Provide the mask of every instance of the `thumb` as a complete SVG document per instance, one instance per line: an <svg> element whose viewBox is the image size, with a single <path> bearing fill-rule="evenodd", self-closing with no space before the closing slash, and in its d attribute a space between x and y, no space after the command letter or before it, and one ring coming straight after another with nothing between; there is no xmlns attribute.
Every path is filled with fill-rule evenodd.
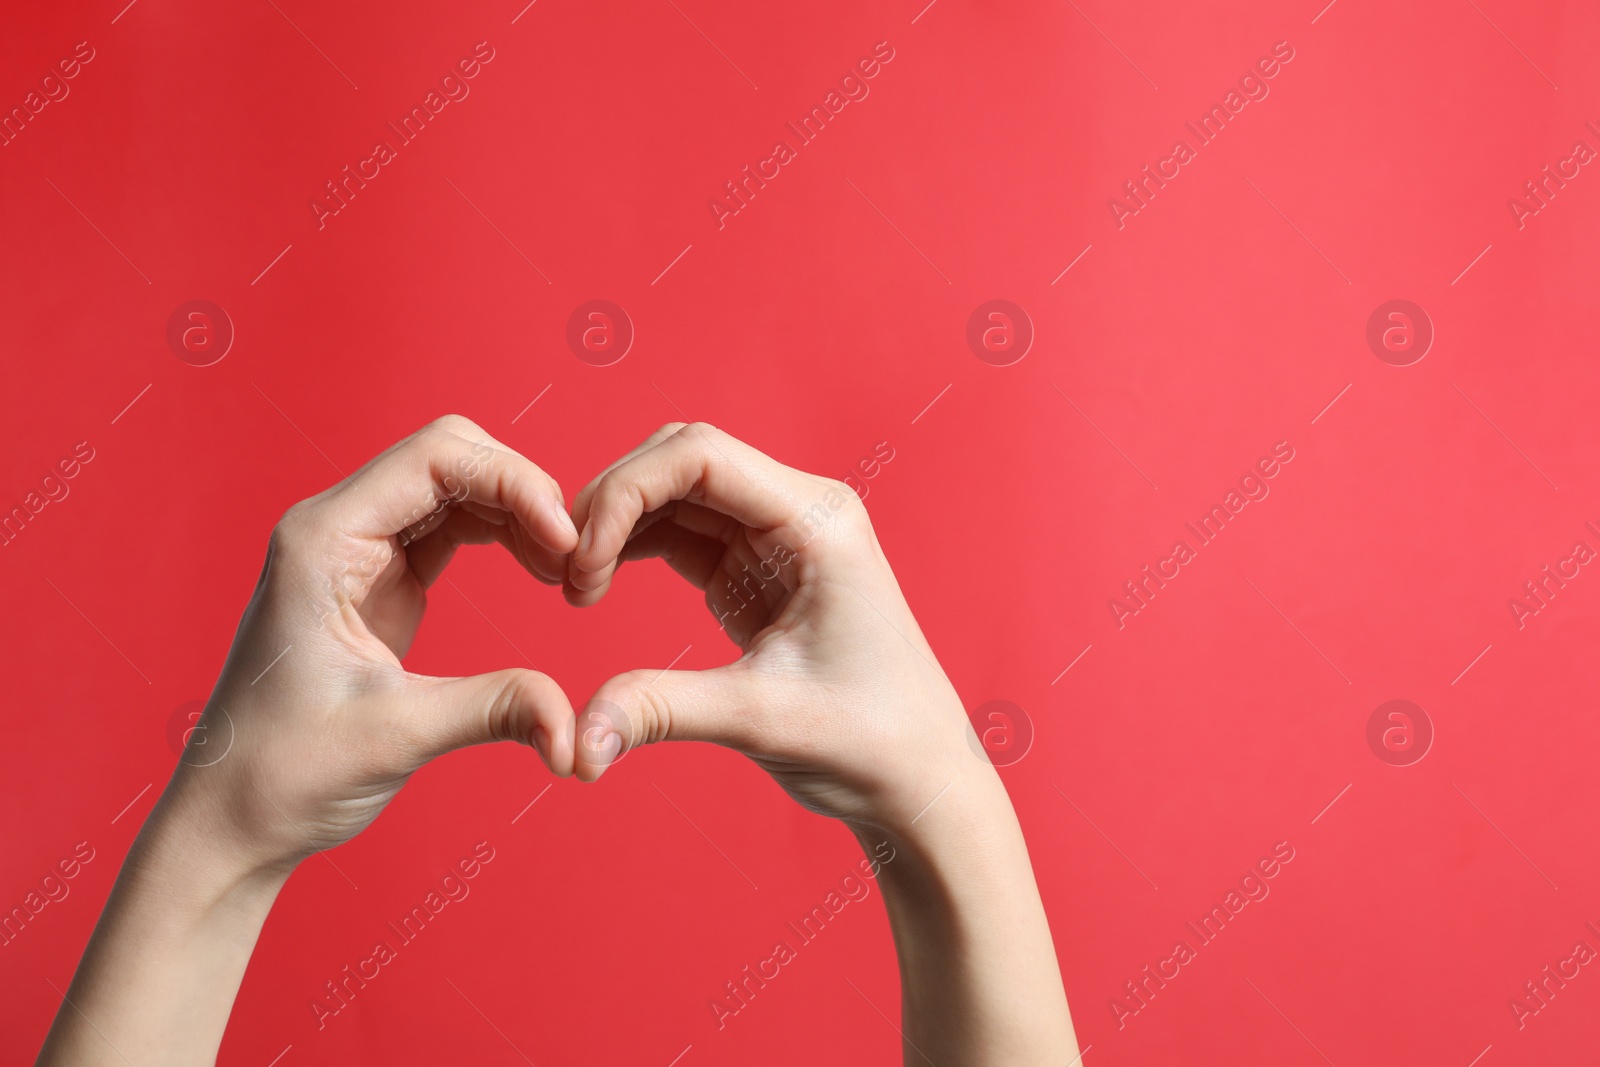
<svg viewBox="0 0 1600 1067"><path fill-rule="evenodd" d="M561 687L545 674L525 669L511 669L468 677L430 680L420 698L418 714L424 761L462 747L500 741L514 741L534 747L552 772L563 777L573 774L573 708Z"/></svg>
<svg viewBox="0 0 1600 1067"><path fill-rule="evenodd" d="M702 671L632 671L617 675L603 683L576 720L574 771L582 781L592 781L633 748L662 741L708 741L743 751L755 740L762 705L754 679L736 664Z"/></svg>

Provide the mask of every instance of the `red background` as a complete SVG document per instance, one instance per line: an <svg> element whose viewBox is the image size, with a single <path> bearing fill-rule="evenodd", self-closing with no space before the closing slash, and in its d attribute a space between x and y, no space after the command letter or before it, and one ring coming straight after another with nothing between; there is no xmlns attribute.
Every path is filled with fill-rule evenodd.
<svg viewBox="0 0 1600 1067"><path fill-rule="evenodd" d="M9 109L83 39L96 57L0 154L5 369L0 504L11 509L81 440L96 456L0 555L7 744L0 748L0 906L9 911L81 840L97 857L1 954L0 1059L23 1061L39 1044L125 851L175 761L166 734L176 708L207 695L279 514L437 414L463 412L546 467L571 492L663 421L707 419L794 465L840 477L884 440L896 454L871 483L868 506L920 620L966 701L1015 700L1033 721L1033 749L1003 772L1030 841L1087 1064L1523 1064L1571 1062L1600 1039L1600 974L1588 966L1520 1029L1507 1001L1600 923L1594 670L1600 584L1587 567L1520 629L1507 601L1600 523L1593 298L1600 181L1587 166L1521 228L1506 202L1600 123L1599 13L1587 4L1305 2L745 5L713 0L345 5L115 1L15 7L0 38L0 104ZM720 1032L707 1004L852 868L856 848L842 828L804 813L741 757L702 745L637 752L596 788L551 780L524 749L461 752L426 769L361 839L295 874L267 924L222 1049L223 1063L724 1063L886 1062L898 1055L896 969L880 903L852 907ZM603 605L579 614L489 550L465 553L438 588L410 666L447 674L535 663L581 699L618 669L720 663L733 656L694 592L654 565L631 566ZM1279 440L1296 449L1270 489L1120 630L1106 603ZM309 1002L482 839L497 853L461 900L319 1032ZM882 40L896 51L869 89L720 231L706 203ZM1280 840L1296 849L1270 889L1121 1029L1109 1002ZM481 40L496 50L470 88L320 231L308 203ZM1269 88L1121 230L1106 203L1282 40L1295 50ZM623 305L638 337L619 364L594 368L566 348L566 317L591 297ZM966 347L967 316L994 297L1022 305L1038 337L1020 363L995 368ZM1421 362L1396 368L1367 348L1367 316L1394 297L1422 305L1437 335ZM224 307L238 335L224 360L201 369L166 344L167 316L193 298ZM1367 718L1391 698L1423 707L1437 735L1420 763L1391 767L1367 746Z"/></svg>

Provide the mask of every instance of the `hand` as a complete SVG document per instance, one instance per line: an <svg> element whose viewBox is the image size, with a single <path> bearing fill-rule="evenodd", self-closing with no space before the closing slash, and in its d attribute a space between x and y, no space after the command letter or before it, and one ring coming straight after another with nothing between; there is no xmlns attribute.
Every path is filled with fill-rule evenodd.
<svg viewBox="0 0 1600 1067"><path fill-rule="evenodd" d="M238 853L249 870L291 866L311 852L340 844L368 826L416 769L435 756L465 745L509 739L532 745L556 775L573 773L573 711L561 689L545 675L519 668L468 678L429 678L408 673L400 664L420 624L428 590L461 544L499 542L537 579L559 583L577 536L556 483L536 466L460 416L446 416L379 455L348 480L291 508L273 532L261 576L201 722L201 745L193 739L162 803L207 820L205 830Z"/></svg>
<svg viewBox="0 0 1600 1067"><path fill-rule="evenodd" d="M666 425L586 488L575 501L574 518L583 531L566 583L567 599L582 606L603 597L621 561L658 556L706 593L707 606L744 653L732 664L706 671L631 671L605 681L578 720L576 774L592 780L632 745L679 739L719 742L749 755L805 807L844 820L873 859L862 868L876 877L895 937L901 972L904 1063L960 1063L980 1067L1060 1067L1079 1058L1053 945L1020 827L996 772L984 757L957 696L912 617L857 494L843 484L790 469L708 425Z"/></svg>
<svg viewBox="0 0 1600 1067"><path fill-rule="evenodd" d="M958 779L995 777L974 746L963 706L916 625L857 494L842 483L790 469L709 425L670 424L658 431L587 486L575 500L573 514L584 534L572 558L565 591L570 603L588 606L604 595L620 562L658 556L705 593L707 606L744 654L730 665L706 671L631 671L606 681L579 720L577 776L592 781L628 747L665 740L705 740L730 746L750 756L807 808L857 824L909 827L921 808Z"/></svg>
<svg viewBox="0 0 1600 1067"><path fill-rule="evenodd" d="M578 538L553 480L465 418L446 416L388 450L344 482L291 508L272 534L263 570L211 699L181 762L130 851L38 1060L44 1066L129 1063L213 1064L233 1001L266 915L290 872L310 852L339 844L365 829L419 766L451 748L511 739L533 745L557 775L572 774L574 716L565 695L547 676L514 669L463 679L411 675L400 665L423 615L427 590L462 544L499 542L536 578L557 583Z"/></svg>

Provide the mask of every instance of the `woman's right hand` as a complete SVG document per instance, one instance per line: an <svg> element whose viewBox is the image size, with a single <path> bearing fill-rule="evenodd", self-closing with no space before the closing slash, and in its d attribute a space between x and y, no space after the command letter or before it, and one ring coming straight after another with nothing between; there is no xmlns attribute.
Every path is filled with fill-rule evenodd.
<svg viewBox="0 0 1600 1067"><path fill-rule="evenodd" d="M623 560L659 556L706 593L707 605L744 653L733 663L706 671L631 671L604 682L577 722L576 772L590 781L633 745L679 739L717 742L749 755L807 808L845 820L869 853L895 937L901 972L904 1062L962 1063L971 1067L1068 1067L1079 1059L1053 944L1020 827L999 777L983 754L958 698L911 614L858 496L847 485L791 469L708 425L666 425L587 487L575 501L574 520L583 531L565 583L568 599L581 606L603 597Z"/></svg>
<svg viewBox="0 0 1600 1067"><path fill-rule="evenodd" d="M732 747L752 757L804 806L853 824L907 828L946 789L993 785L995 774L976 747L962 706L909 609L858 495L845 484L789 468L715 428L702 424L664 426L588 485L574 501L573 518L582 532L565 587L572 604L590 605L605 594L621 561L659 556L705 593L707 606L744 655L726 666L704 671L633 670L610 679L596 693L578 724L576 769L580 778L593 779L630 747L665 740L705 740Z"/></svg>

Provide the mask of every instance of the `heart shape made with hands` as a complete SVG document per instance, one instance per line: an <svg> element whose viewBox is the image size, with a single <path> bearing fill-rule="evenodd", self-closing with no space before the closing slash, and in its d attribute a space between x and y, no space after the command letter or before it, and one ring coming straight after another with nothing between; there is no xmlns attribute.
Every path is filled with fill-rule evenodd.
<svg viewBox="0 0 1600 1067"><path fill-rule="evenodd" d="M555 684L544 676L522 702L536 711L504 709L488 736L532 740L552 769L590 782L637 745L672 739L707 740L745 749L753 710L764 702L752 685L761 672L754 663L795 631L803 613L788 612L803 578L795 562L829 536L849 506L856 505L860 528L869 529L855 493L841 484L787 468L712 427L676 423L663 426L599 473L574 499L569 513L555 479L468 420L450 415L373 459L353 480L390 499L351 530L368 548L358 564L339 564L341 582L322 618L355 602L365 628L398 658L407 652L420 620L427 593L460 545L499 542L539 581L560 586L572 606L590 606L605 596L621 563L658 557L705 594L709 610L744 655L733 664L702 671L627 671L608 680L570 722L570 704L550 691ZM408 493L413 506L399 509ZM386 527L398 535L375 536Z"/></svg>
<svg viewBox="0 0 1600 1067"><path fill-rule="evenodd" d="M843 482L792 469L712 426L676 423L663 426L592 479L559 515L538 515L561 505L559 487L536 508L501 481L499 492L512 498L513 513L527 514L542 546L508 535L506 528L476 530L474 540L500 539L541 581L560 583L568 603L582 607L601 600L624 562L658 557L704 594L709 611L743 654L732 663L701 671L632 670L606 680L573 719L571 767L580 780L591 781L637 746L667 740L709 740L753 757L805 806L839 816L859 807L852 799L895 776L889 764L919 757L930 768L972 758L972 727L905 603L856 490ZM860 752L897 753L874 771L860 769Z"/></svg>
<svg viewBox="0 0 1600 1067"><path fill-rule="evenodd" d="M209 709L248 708L248 729L263 759L276 760L308 799L339 792L331 783L351 782L355 803L343 826L362 826L418 767L448 750L508 739L532 744L554 773L592 782L636 746L670 740L708 741L752 757L805 807L841 818L881 811L884 795L920 805L970 768L972 727L900 591L857 492L845 483L790 468L712 426L676 423L663 426L592 479L568 506L549 474L463 417L446 417L383 452L345 481L291 508L275 529L262 576ZM581 607L600 601L625 562L658 557L703 593L714 619L743 653L730 663L704 670L627 670L604 681L578 714L560 686L545 674L517 667L459 679L408 673L402 663L420 625L428 593L460 545L499 543L530 573ZM307 583L329 585L332 596L305 604ZM364 755L375 746L396 750L378 765Z"/></svg>
<svg viewBox="0 0 1600 1067"><path fill-rule="evenodd" d="M260 579L200 725L222 728L248 758L222 761L213 775L191 742L179 786L216 794L204 807L243 812L242 832L263 855L282 856L342 843L371 822L417 768L466 745L511 740L531 744L555 774L591 782L639 745L680 740L717 743L750 757L804 807L848 821L912 823L929 801L971 774L994 776L958 697L914 619L854 488L786 466L705 424L668 424L607 467L567 505L554 478L465 418L447 416L386 450L341 483L291 507L274 529ZM410 672L402 665L425 611L427 593L461 545L499 543L529 572L581 608L602 599L623 562L657 557L705 594L707 608L742 654L729 663L703 670L626 670L603 681L578 714L559 683L535 670L515 668L464 677L433 677ZM322 826L315 839L295 829ZM307 596L319 584L332 595Z"/></svg>

